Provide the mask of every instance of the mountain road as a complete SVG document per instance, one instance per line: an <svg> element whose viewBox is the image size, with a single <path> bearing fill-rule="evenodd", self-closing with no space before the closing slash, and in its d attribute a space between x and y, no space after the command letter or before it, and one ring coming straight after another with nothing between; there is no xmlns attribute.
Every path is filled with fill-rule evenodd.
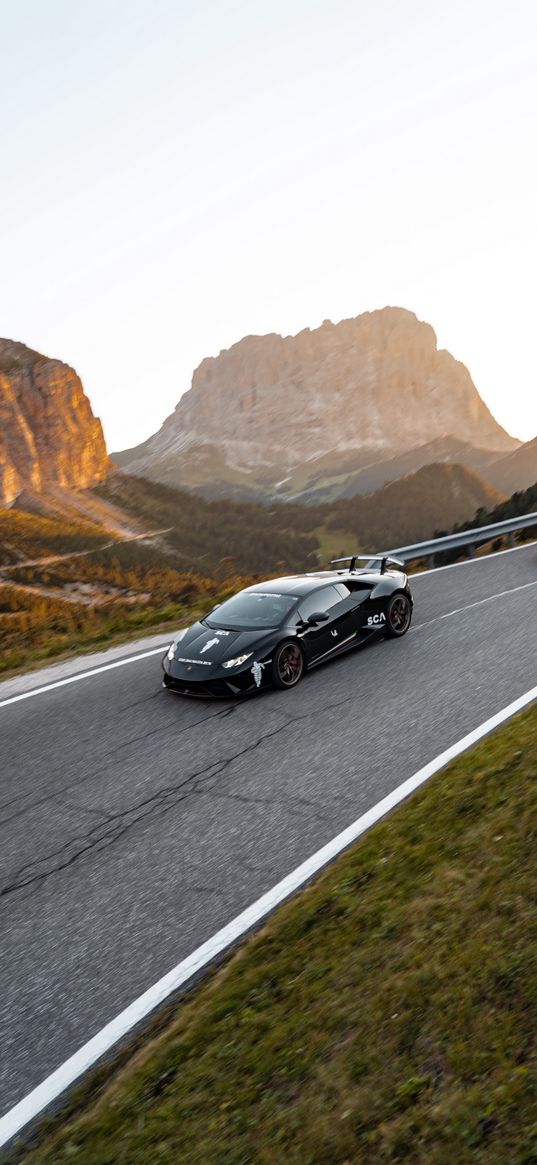
<svg viewBox="0 0 537 1165"><path fill-rule="evenodd" d="M515 550L413 577L415 607L412 628L403 640L381 640L311 672L294 690L269 692L241 702L200 702L177 697L161 689L159 642L123 645L114 655L91 656L0 683L0 916L2 956L0 964L0 1115L7 1111L115 1015L222 926L424 764L537 683L537 542Z"/></svg>

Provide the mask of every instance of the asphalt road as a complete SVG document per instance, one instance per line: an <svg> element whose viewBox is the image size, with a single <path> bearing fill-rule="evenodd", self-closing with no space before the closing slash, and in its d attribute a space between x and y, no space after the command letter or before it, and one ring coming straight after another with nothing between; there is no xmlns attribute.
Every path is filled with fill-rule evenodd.
<svg viewBox="0 0 537 1165"><path fill-rule="evenodd" d="M103 672L0 708L0 1048L0 1115L18 1101L138 995L291 870L429 760L537 683L537 543L512 552L414 578L414 626L402 641L381 641L314 671L293 691L262 694L242 703L191 702L161 690L158 654ZM96 656L0 685L0 701L13 693L36 688L58 674L77 674L102 662ZM121 650L125 659L137 652L133 644Z"/></svg>

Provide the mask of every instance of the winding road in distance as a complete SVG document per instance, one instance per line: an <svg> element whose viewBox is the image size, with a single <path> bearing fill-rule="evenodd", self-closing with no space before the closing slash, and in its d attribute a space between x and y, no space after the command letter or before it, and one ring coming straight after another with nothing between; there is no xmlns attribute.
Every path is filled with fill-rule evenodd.
<svg viewBox="0 0 537 1165"><path fill-rule="evenodd" d="M537 684L537 542L517 550L416 576L413 580L415 607L413 628L402 641L381 641L314 671L293 692L271 692L237 703L187 701L161 690L159 653L147 656L148 644L132 644L100 656L85 657L0 684L0 917L2 958L0 968L0 1116L8 1110L134 999L228 921L433 757ZM65 678L74 680L21 699L12 698Z"/></svg>

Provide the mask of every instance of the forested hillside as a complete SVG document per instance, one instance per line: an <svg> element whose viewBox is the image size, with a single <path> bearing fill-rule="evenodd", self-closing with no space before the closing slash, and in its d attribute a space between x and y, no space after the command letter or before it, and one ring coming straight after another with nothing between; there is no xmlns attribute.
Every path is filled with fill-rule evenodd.
<svg viewBox="0 0 537 1165"><path fill-rule="evenodd" d="M339 501L328 508L325 520L328 529L336 528L352 532L355 541L361 548L374 551L430 538L441 520L450 526L476 511L493 505L501 500L501 496L474 473L463 466L443 463L426 466L396 482L390 482L374 493Z"/></svg>
<svg viewBox="0 0 537 1165"><path fill-rule="evenodd" d="M315 566L318 541L314 533L318 522L316 513L309 514L304 506L276 506L271 508L260 504L228 500L208 502L199 496L140 478L116 473L94 491L134 517L143 520L148 527L166 529L158 544L170 557L176 567L224 577L236 568L247 573L270 572L277 568L289 571L305 569L308 563Z"/></svg>
<svg viewBox="0 0 537 1165"><path fill-rule="evenodd" d="M0 511L0 671L5 671L69 651L89 650L120 636L176 625L207 611L219 599L260 577L316 567L319 542L311 530L312 521L306 518L303 531L279 508L273 513L261 506L206 502L195 496L117 474L104 486L102 496L112 500L147 529L147 535L124 538L85 521L61 520L5 509Z"/></svg>
<svg viewBox="0 0 537 1165"><path fill-rule="evenodd" d="M507 520L519 516L537 511L537 482L525 490L516 492L510 497L501 502L492 509L487 511L481 508L476 513L473 519L456 527L457 530L463 530Z"/></svg>
<svg viewBox="0 0 537 1165"><path fill-rule="evenodd" d="M218 576L229 559L241 570L250 573L272 570L281 564L287 570L305 570L321 563L336 549L346 552L359 549L375 551L405 541L415 541L429 537L440 522L451 525L499 502L502 496L471 471L461 466L446 463L426 466L370 494L313 506L281 503L270 506L231 500L207 501L198 496L139 478L117 473L96 489L98 494L153 526L169 527L162 544L191 570L212 569Z"/></svg>

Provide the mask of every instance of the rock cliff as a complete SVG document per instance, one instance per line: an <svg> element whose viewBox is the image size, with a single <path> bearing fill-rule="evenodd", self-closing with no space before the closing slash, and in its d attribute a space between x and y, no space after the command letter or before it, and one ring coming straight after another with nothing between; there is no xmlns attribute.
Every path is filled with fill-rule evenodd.
<svg viewBox="0 0 537 1165"><path fill-rule="evenodd" d="M330 455L359 451L365 464L435 440L446 434L482 449L508 453L519 444L500 427L480 397L465 366L438 347L432 327L404 309L389 307L334 324L327 320L319 328L284 338L278 335L248 336L215 358L204 359L194 373L191 386L158 433L136 448L119 455L116 461L129 471L172 483L199 486L210 479L212 465L214 476L238 487L263 483L272 487L305 463Z"/></svg>
<svg viewBox="0 0 537 1165"><path fill-rule="evenodd" d="M10 505L24 489L42 494L50 483L69 489L90 487L103 480L110 469L100 420L94 417L80 380L72 368L58 360L50 359L16 342L0 338L0 505Z"/></svg>

